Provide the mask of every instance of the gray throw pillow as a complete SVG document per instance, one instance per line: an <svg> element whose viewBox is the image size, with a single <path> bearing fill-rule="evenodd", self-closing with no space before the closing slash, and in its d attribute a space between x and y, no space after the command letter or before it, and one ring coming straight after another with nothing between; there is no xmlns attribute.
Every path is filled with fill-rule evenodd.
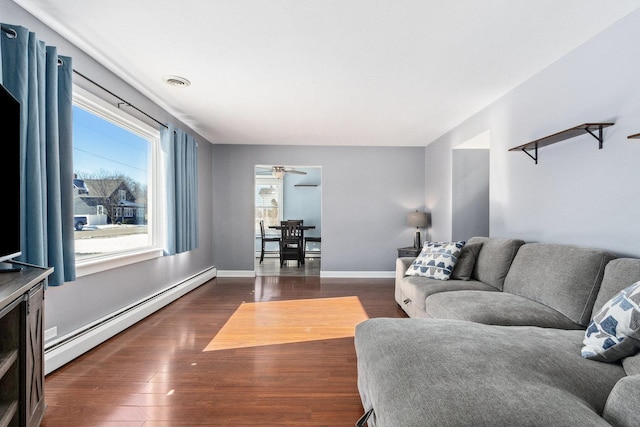
<svg viewBox="0 0 640 427"><path fill-rule="evenodd" d="M479 243L468 243L463 247L459 258L455 266L451 275L451 279L467 281L471 279L477 258L483 244L482 242Z"/></svg>

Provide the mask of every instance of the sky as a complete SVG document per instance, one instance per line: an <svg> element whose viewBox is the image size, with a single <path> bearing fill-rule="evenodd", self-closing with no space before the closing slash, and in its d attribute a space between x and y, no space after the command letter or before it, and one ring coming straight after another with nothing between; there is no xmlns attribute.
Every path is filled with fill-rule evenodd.
<svg viewBox="0 0 640 427"><path fill-rule="evenodd" d="M96 174L102 171L109 173L125 175L146 186L148 173L147 169L150 145L148 141L141 137L128 131L81 108L74 106L73 147L74 172L78 174L78 178L82 179L88 174Z"/></svg>

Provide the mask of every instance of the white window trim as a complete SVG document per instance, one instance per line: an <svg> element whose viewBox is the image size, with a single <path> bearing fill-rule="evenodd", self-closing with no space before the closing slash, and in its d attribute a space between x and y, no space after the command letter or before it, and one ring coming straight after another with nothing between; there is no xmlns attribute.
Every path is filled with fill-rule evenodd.
<svg viewBox="0 0 640 427"><path fill-rule="evenodd" d="M113 253L102 257L96 257L80 261L76 263L76 276L81 277L137 263L161 257L163 254L163 249L148 247L146 248L141 248L131 251Z"/></svg>
<svg viewBox="0 0 640 427"><path fill-rule="evenodd" d="M164 241L164 234L163 229L160 225L162 218L160 203L161 196L157 190L156 183L162 177L160 151L160 134L158 130L137 119L93 94L74 84L73 89L73 104L82 108L134 133L147 140L151 141L151 156L149 163L153 175L148 180L148 197L147 206L150 225L149 229L150 239L149 245L131 250L111 253L106 255L82 260L76 262L76 277L81 277L157 258L163 256L162 242Z"/></svg>

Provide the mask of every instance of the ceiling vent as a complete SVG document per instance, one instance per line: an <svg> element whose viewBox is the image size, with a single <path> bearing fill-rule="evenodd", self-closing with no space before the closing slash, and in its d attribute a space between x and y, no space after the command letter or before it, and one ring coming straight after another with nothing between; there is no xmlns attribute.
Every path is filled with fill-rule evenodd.
<svg viewBox="0 0 640 427"><path fill-rule="evenodd" d="M187 79L183 77L171 75L168 75L163 77L164 81L168 84L175 87L186 87L191 85L191 82Z"/></svg>

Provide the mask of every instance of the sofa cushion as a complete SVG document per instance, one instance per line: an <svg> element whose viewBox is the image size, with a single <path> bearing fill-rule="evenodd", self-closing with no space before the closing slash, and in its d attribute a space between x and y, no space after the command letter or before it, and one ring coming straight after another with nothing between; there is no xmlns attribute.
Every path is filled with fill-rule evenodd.
<svg viewBox="0 0 640 427"><path fill-rule="evenodd" d="M436 318L465 320L492 325L502 325L506 326L515 325L565 329L584 329L581 325L575 323L559 312L542 304L521 296L503 292L465 291L461 290L430 295L425 301L425 310L428 317Z"/></svg>
<svg viewBox="0 0 640 427"><path fill-rule="evenodd" d="M356 327L355 342L358 361L358 386L365 411L374 408L370 426L457 426L608 425L600 416L610 391L625 372L619 364L605 364L584 359L579 354L583 332L530 327L507 327L486 325L463 321L434 319L388 319L378 318L365 321Z"/></svg>
<svg viewBox="0 0 640 427"><path fill-rule="evenodd" d="M604 362L613 362L625 357L634 355L640 351L640 282L636 282L620 292L604 305L591 321L585 333L584 344L581 352L583 357Z"/></svg>
<svg viewBox="0 0 640 427"><path fill-rule="evenodd" d="M640 425L640 375L633 375L620 379L611 392L607 400L603 414L603 418L614 426L621 427L636 427Z"/></svg>
<svg viewBox="0 0 640 427"><path fill-rule="evenodd" d="M627 357L622 360L622 364L624 368L628 375L640 375L640 354L635 354L637 355Z"/></svg>
<svg viewBox="0 0 640 427"><path fill-rule="evenodd" d="M504 291L528 298L546 305L558 311L576 323L585 326L589 323L594 302L598 293L606 265L615 256L603 250L566 245L541 243L529 243L522 246L515 257L504 283Z"/></svg>
<svg viewBox="0 0 640 427"><path fill-rule="evenodd" d="M409 267L405 274L411 276L418 276L441 280L448 280L456 264L461 251L466 241L458 241L456 242L425 242L422 251Z"/></svg>
<svg viewBox="0 0 640 427"><path fill-rule="evenodd" d="M488 291L493 294L499 292L496 288L481 282L474 280L465 281L459 280L453 280L443 281L423 278L421 277L404 277L400 283L400 289L405 298L410 300L410 303L416 305L419 313L424 313L425 309L425 301L428 296L438 293L452 291L469 290ZM403 301L399 303L402 306Z"/></svg>
<svg viewBox="0 0 640 427"><path fill-rule="evenodd" d="M461 251L460 255L451 275L451 279L462 280L470 280L473 274L473 273L477 258L482 247L482 242L477 243L469 243L465 244Z"/></svg>
<svg viewBox="0 0 640 427"><path fill-rule="evenodd" d="M472 237L467 243L469 244L482 243L482 247L477 258L472 278L492 286L499 290L503 290L503 284L515 255L520 247L525 242L517 239L505 239L481 237Z"/></svg>

